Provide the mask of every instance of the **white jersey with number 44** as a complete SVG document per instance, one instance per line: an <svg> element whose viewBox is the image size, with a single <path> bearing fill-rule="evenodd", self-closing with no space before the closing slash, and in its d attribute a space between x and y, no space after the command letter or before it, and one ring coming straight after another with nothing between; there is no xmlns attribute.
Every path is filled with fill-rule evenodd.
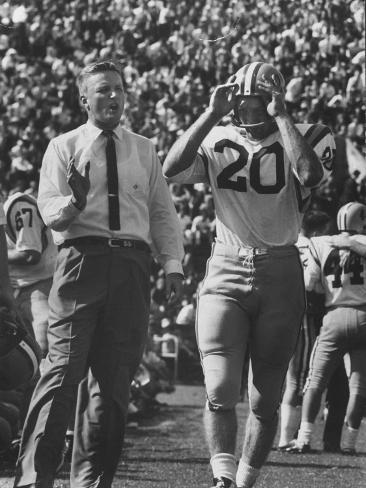
<svg viewBox="0 0 366 488"><path fill-rule="evenodd" d="M217 241L236 246L265 247L291 245L296 243L301 225L303 214L310 200L311 190L301 185L298 177L285 151L281 135L278 131L259 142L250 142L237 127L229 126L215 126L201 144L196 158L192 166L170 179L179 183L191 183L206 182L210 184L215 205L216 217ZM323 166L324 174L323 178L327 177L331 170L335 152L335 143L329 127L319 124L297 124L296 126L317 154Z"/></svg>
<svg viewBox="0 0 366 488"><path fill-rule="evenodd" d="M366 307L366 258L362 257L356 253L338 249L331 246L331 236L320 236L311 238L310 253L308 261L308 265L305 270L305 285L308 290L312 290L320 283L325 293L325 307ZM366 235L359 235L352 237L361 243L366 245Z"/></svg>

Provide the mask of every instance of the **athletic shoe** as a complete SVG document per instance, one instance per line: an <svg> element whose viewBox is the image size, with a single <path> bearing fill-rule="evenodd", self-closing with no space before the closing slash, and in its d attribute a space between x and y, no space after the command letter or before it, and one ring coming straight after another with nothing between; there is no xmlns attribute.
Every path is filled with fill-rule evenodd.
<svg viewBox="0 0 366 488"><path fill-rule="evenodd" d="M286 449L286 452L290 453L301 454L307 454L311 452L311 449L310 444L305 444L301 445L296 442L298 441L295 441L295 443L293 445Z"/></svg>
<svg viewBox="0 0 366 488"><path fill-rule="evenodd" d="M296 439L295 439L286 444L280 445L279 444L276 450L280 452L287 452L289 448L294 448L292 447L296 446Z"/></svg>
<svg viewBox="0 0 366 488"><path fill-rule="evenodd" d="M211 487L214 488L230 488L232 485L232 481L224 477L219 477L221 478L214 478L213 483L215 484Z"/></svg>

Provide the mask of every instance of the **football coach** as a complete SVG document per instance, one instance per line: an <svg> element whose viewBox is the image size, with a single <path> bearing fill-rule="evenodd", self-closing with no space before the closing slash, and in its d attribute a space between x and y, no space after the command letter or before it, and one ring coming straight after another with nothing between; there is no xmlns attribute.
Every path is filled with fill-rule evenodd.
<svg viewBox="0 0 366 488"><path fill-rule="evenodd" d="M14 487L52 488L57 468L62 460L64 439L74 400L77 395L74 445L71 465L70 488L110 488L122 449L131 381L139 364L146 341L150 301L150 266L154 256L166 273L167 295L181 293L183 247L176 212L152 142L124 128L120 122L123 113L125 98L122 76L118 65L110 60L84 66L78 77L79 97L88 117L86 123L51 140L45 153L41 167L38 204L43 220L52 230L54 240L59 249L53 283L49 299L49 353L45 361L44 372L35 389L24 427Z"/></svg>

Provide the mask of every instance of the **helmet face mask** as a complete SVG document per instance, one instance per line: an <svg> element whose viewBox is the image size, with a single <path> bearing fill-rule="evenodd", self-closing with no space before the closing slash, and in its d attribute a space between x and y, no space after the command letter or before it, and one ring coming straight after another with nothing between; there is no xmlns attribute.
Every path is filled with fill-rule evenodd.
<svg viewBox="0 0 366 488"><path fill-rule="evenodd" d="M269 79L275 79L278 85L285 86L285 82L281 74L270 64L259 62L253 62L242 67L237 72L229 81L238 84L238 90L236 94L236 102L232 119L233 124L245 130L249 138L256 140L261 140L277 130L277 125L274 118L269 115L267 109L267 105L271 99L268 94L262 91L257 85L257 81L265 77Z"/></svg>
<svg viewBox="0 0 366 488"><path fill-rule="evenodd" d="M362 204L358 202L349 202L341 207L338 212L337 217L337 227L340 232L347 232L350 234L366 234L366 205Z"/></svg>
<svg viewBox="0 0 366 488"><path fill-rule="evenodd" d="M233 123L239 127L244 129L250 139L260 140L266 137L277 129L276 121L268 114L265 100L261 95L246 96L238 95L234 110Z"/></svg>

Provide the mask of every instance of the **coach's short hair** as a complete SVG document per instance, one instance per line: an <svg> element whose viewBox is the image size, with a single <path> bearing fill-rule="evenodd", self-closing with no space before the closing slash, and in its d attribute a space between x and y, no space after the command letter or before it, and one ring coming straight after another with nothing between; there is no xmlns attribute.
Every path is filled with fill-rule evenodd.
<svg viewBox="0 0 366 488"><path fill-rule="evenodd" d="M89 64L84 67L80 72L77 77L77 86L81 94L83 89L85 80L89 77L97 73L112 71L118 73L122 80L123 81L122 71L118 63L114 61L110 60L105 60L101 61L97 61Z"/></svg>

